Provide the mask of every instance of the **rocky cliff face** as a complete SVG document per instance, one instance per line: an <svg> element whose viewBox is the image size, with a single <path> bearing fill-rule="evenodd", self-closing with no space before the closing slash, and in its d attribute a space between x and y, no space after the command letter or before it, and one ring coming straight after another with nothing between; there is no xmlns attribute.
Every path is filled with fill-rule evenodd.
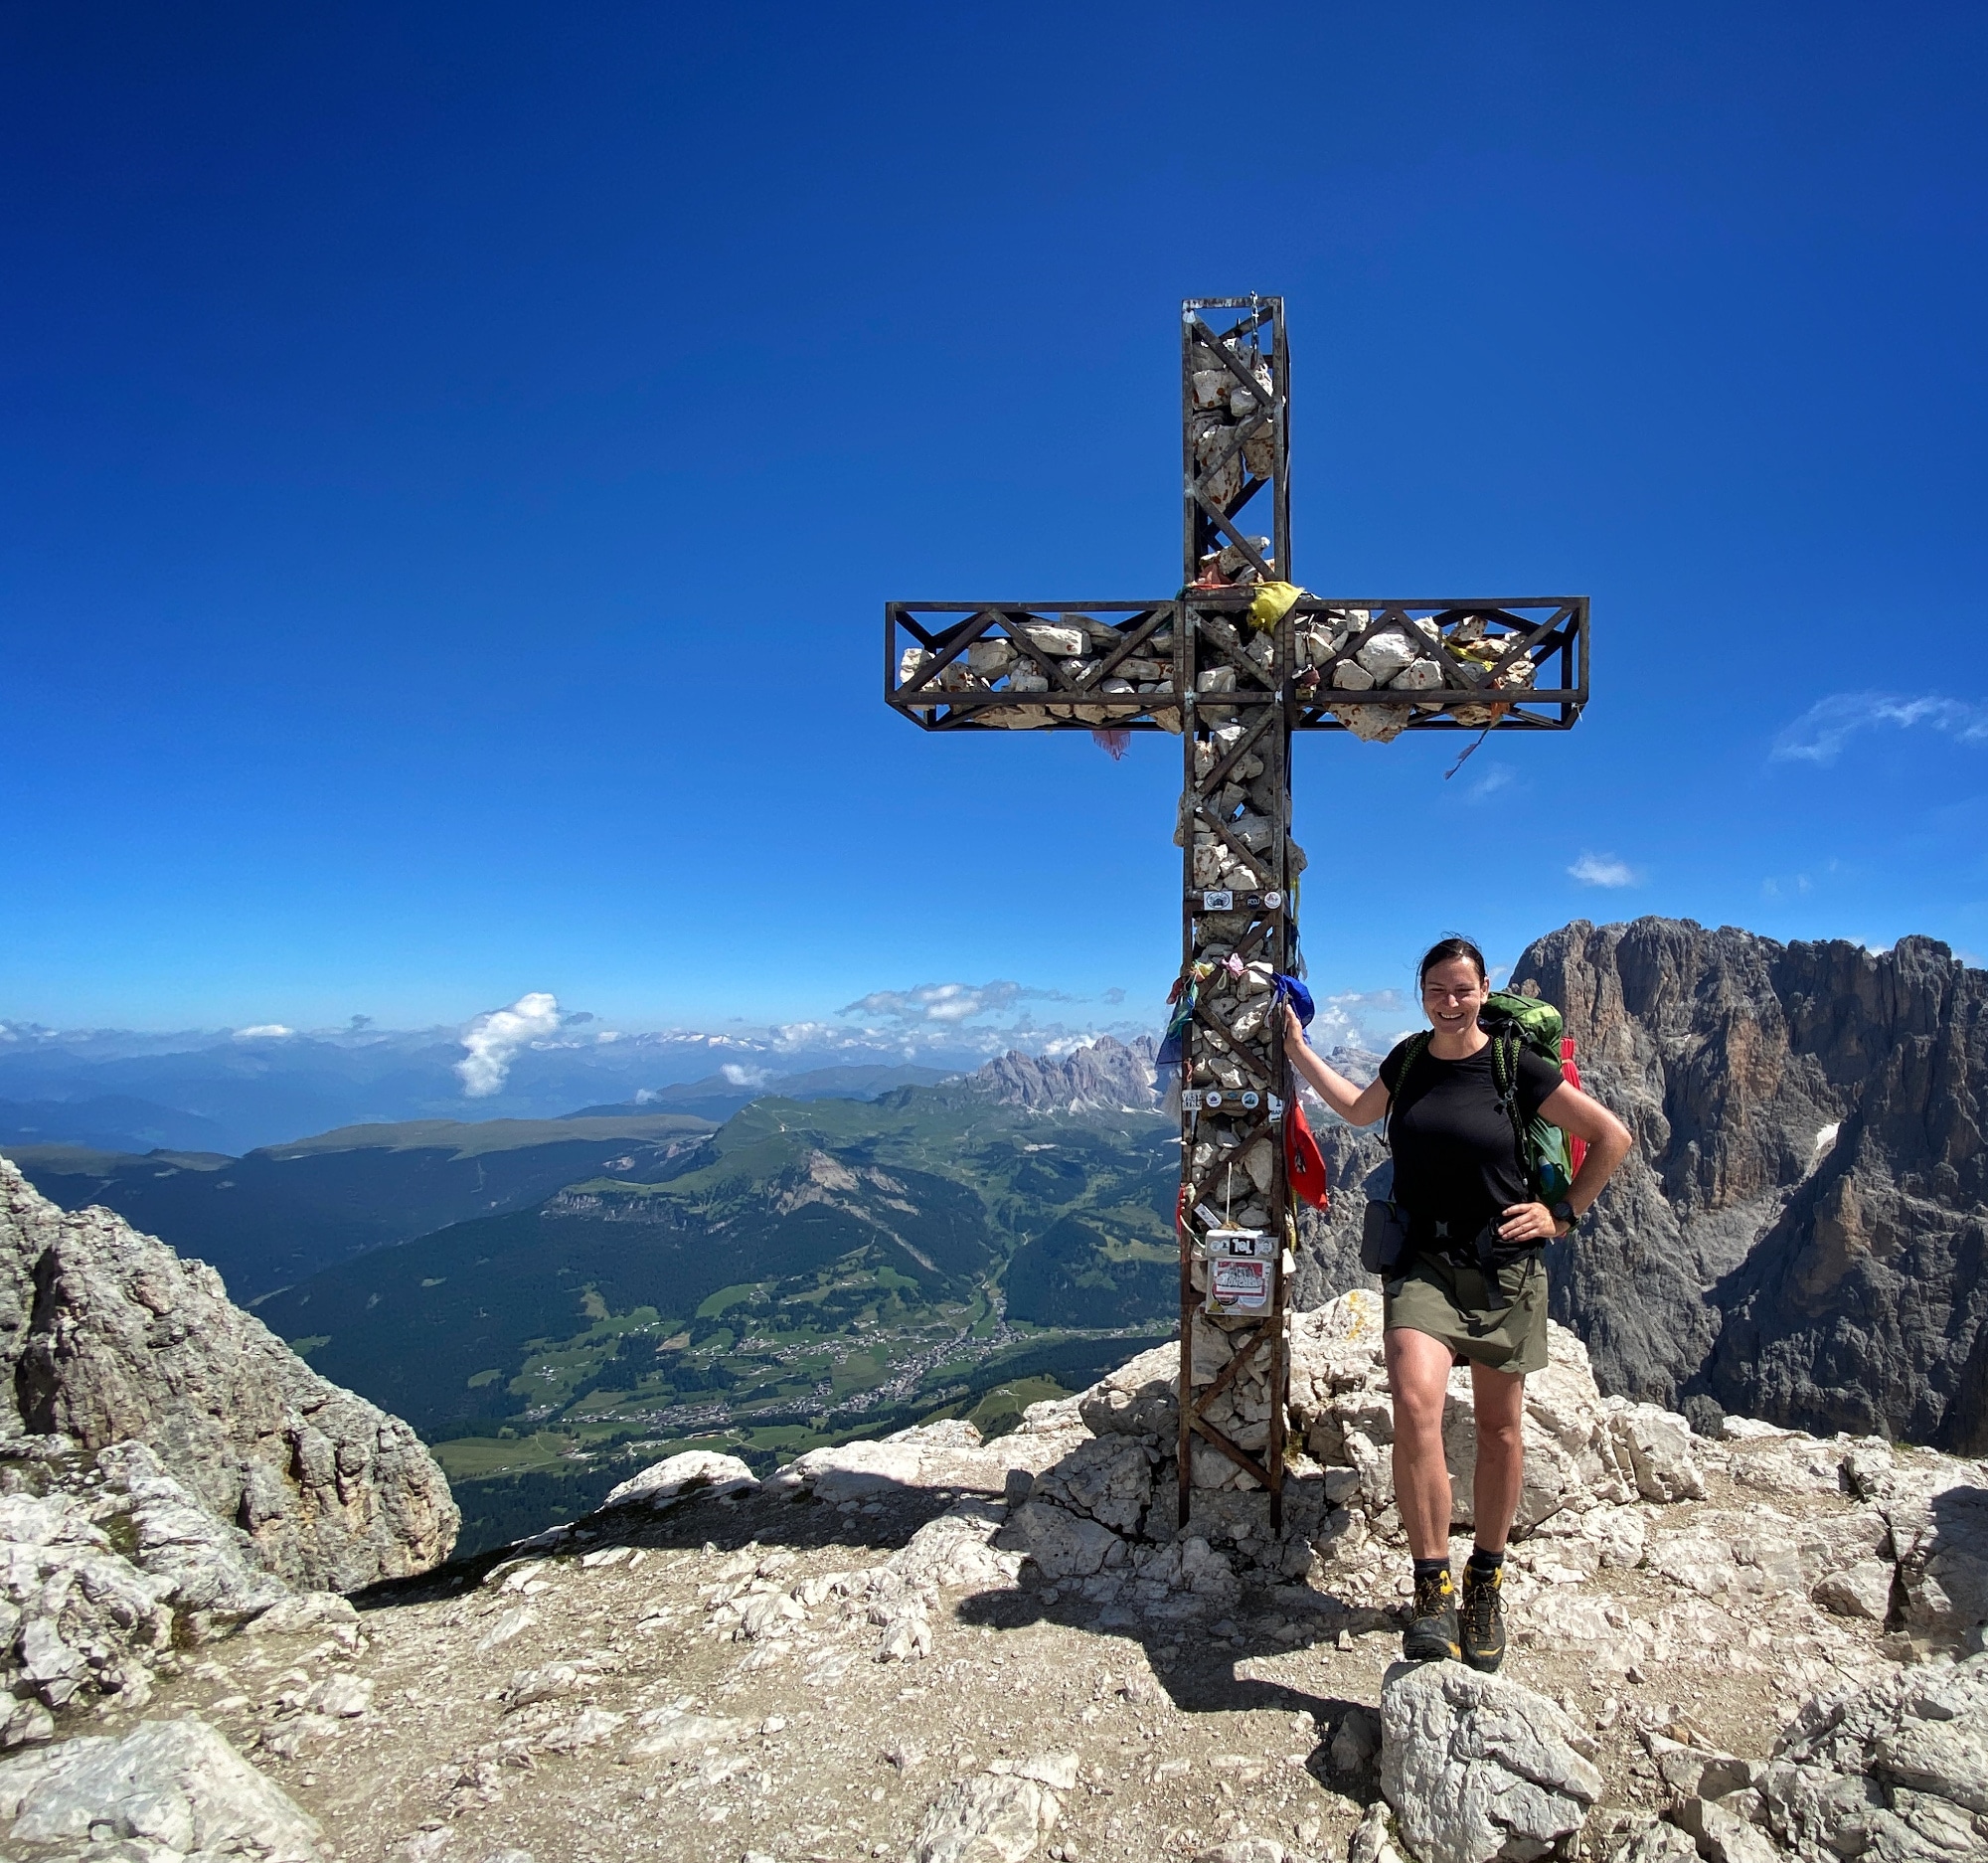
<svg viewBox="0 0 1988 1863"><path fill-rule="evenodd" d="M1748 1254L1712 1291L1726 1321L1704 1374L1711 1391L1730 1406L1815 1430L1878 1431L1971 1454L1988 1448L1988 1163L1982 1131L1988 1083L1988 972L1965 967L1931 940L1907 939L1880 958L1841 944L1789 946L1773 967L1792 1052L1816 1063L1844 1106L1841 1123Z"/></svg>
<svg viewBox="0 0 1988 1863"><path fill-rule="evenodd" d="M316 1375L258 1321L230 1304L219 1275L97 1208L68 1214L32 1190L12 1164L0 1159L0 1366L11 1401L0 1404L0 1440L42 1436L65 1439L86 1452L134 1440L154 1450L163 1469L220 1520L239 1528L248 1558L290 1586L341 1591L426 1569L448 1555L460 1519L442 1473L408 1425Z"/></svg>
<svg viewBox="0 0 1988 1863"><path fill-rule="evenodd" d="M1555 1250L1556 1315L1583 1335L1608 1388L1665 1402L1705 1389L1729 1409L1815 1431L1876 1432L1969 1451L1988 1443L1981 1391L1988 1340L1988 1176L1980 1134L1988 1073L1988 973L1967 968L1935 941L1909 937L1882 954L1840 941L1783 945L1741 931L1652 919L1606 928L1576 923L1531 945L1513 971L1564 1008L1587 1084L1633 1127L1638 1145L1575 1242Z"/></svg>

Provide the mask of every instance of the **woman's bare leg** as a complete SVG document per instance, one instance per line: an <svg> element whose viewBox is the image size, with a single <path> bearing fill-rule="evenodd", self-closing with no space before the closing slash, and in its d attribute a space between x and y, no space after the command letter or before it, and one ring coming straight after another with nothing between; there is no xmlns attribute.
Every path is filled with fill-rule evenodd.
<svg viewBox="0 0 1988 1863"><path fill-rule="evenodd" d="M1524 1374L1503 1373L1473 1361L1471 1367L1477 1450L1473 1488L1474 1542L1488 1553L1504 1550L1522 1493L1523 1475Z"/></svg>
<svg viewBox="0 0 1988 1863"><path fill-rule="evenodd" d="M1451 1363L1450 1349L1432 1336L1403 1327L1386 1332L1385 1347L1394 1415L1393 1468L1397 1506L1414 1559L1448 1559L1452 1496L1441 1434L1445 1395Z"/></svg>

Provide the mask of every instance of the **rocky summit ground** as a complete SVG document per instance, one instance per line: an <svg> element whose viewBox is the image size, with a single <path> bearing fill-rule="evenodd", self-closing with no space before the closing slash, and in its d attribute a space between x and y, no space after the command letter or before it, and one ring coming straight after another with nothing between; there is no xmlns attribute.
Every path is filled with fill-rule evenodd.
<svg viewBox="0 0 1988 1863"><path fill-rule="evenodd" d="M168 1863L190 1856L599 1863L653 1856L693 1863L1050 1862L1187 1857L1224 1844L1227 1863L1418 1856L1423 1863L1560 1855L1764 1863L1777 1856L1964 1859L1988 1854L1987 1468L1871 1440L1820 1440L1736 1421L1713 1442L1664 1413L1600 1397L1570 1334L1528 1405L1533 1473L1508 1588L1514 1649L1492 1685L1451 1664L1417 1672L1398 1662L1405 1562L1388 1488L1376 1302L1356 1293L1300 1318L1293 1339L1294 1453L1285 1533L1246 1488L1200 1496L1188 1531L1174 1529L1167 1355L1146 1355L1077 1399L1034 1407L1022 1429L987 1445L957 1422L814 1453L763 1484L726 1457L680 1457L635 1480L601 1513L496 1555L375 1585L350 1600L308 1592L204 1619L204 1640L137 1632L125 1680L78 1694L0 1770L5 1856ZM20 1504L107 1522L106 1559L133 1506L114 1456L108 1473L18 1459ZM1472 1450L1461 1405L1448 1440L1460 1476Z"/></svg>

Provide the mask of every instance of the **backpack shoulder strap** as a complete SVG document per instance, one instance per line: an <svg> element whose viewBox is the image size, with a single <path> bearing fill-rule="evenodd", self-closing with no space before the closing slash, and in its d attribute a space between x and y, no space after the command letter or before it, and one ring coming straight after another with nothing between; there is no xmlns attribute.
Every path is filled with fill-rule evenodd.
<svg viewBox="0 0 1988 1863"><path fill-rule="evenodd" d="M1526 1118L1519 1102L1519 1061L1523 1039L1517 1028L1509 1027L1493 1035L1491 1042L1492 1069L1495 1090L1508 1111L1514 1134L1516 1153L1522 1177L1536 1199L1541 1188L1534 1150L1528 1138Z"/></svg>
<svg viewBox="0 0 1988 1863"><path fill-rule="evenodd" d="M1421 1031L1411 1037L1393 1091L1384 1123L1384 1141L1392 1150L1392 1130L1395 1113L1413 1066L1427 1046L1430 1038L1430 1031Z"/></svg>

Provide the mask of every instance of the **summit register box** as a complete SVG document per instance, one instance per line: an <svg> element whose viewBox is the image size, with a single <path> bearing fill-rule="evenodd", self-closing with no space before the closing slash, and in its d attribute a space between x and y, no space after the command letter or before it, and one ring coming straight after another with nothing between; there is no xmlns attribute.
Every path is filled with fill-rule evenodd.
<svg viewBox="0 0 1988 1863"><path fill-rule="evenodd" d="M1206 1305L1211 1315L1257 1316L1271 1311L1281 1249L1269 1233L1250 1229L1221 1228L1206 1232L1201 1244L1207 1278Z"/></svg>

